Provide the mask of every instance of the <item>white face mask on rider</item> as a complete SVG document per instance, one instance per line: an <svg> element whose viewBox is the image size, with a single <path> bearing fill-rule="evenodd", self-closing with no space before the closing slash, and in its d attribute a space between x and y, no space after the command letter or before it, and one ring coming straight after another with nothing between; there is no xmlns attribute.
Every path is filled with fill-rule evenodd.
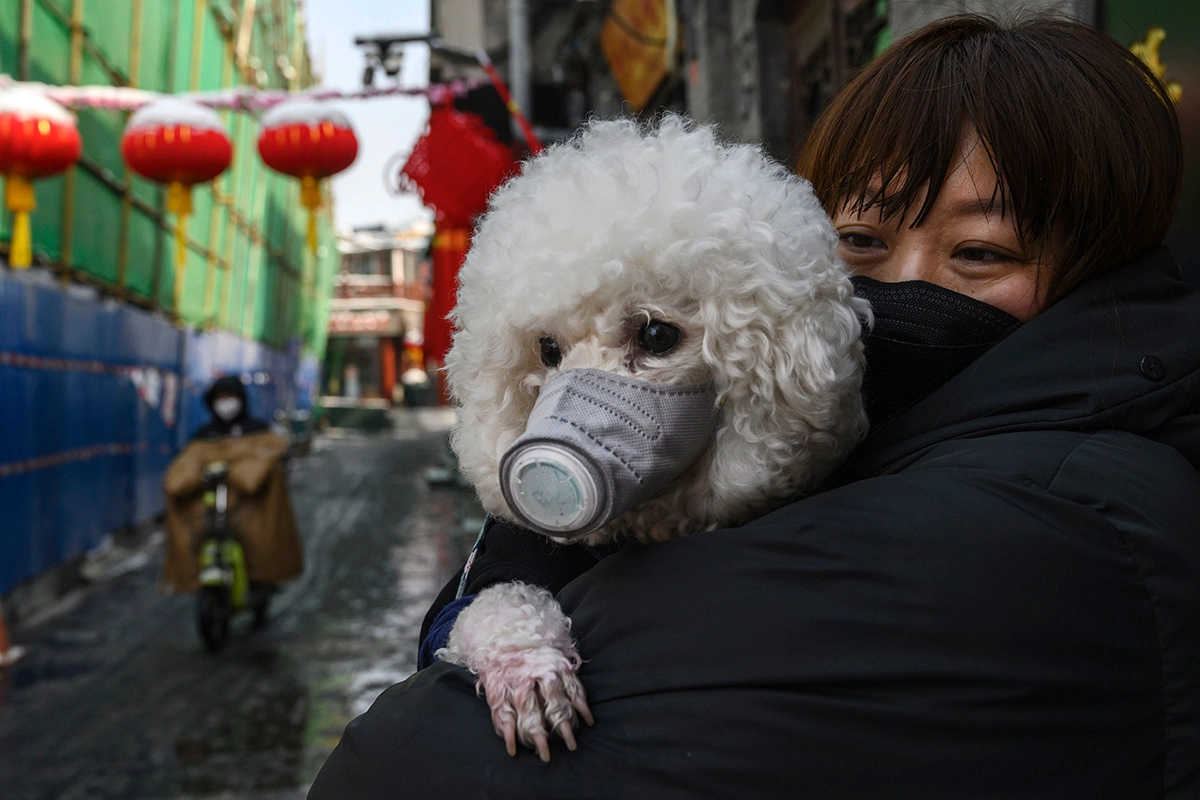
<svg viewBox="0 0 1200 800"><path fill-rule="evenodd" d="M243 403L239 398L231 396L226 396L215 399L212 406L213 413L216 417L225 422L230 422L238 417L242 413Z"/></svg>

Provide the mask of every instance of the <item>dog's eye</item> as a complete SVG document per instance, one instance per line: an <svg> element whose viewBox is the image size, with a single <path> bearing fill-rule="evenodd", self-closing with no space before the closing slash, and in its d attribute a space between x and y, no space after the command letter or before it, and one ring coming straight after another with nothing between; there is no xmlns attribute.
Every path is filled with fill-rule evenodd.
<svg viewBox="0 0 1200 800"><path fill-rule="evenodd" d="M562 359L562 353L559 345L556 340L550 337L543 337L539 340L541 361L547 368L553 368L558 366Z"/></svg>
<svg viewBox="0 0 1200 800"><path fill-rule="evenodd" d="M676 327L667 323L651 319L641 330L639 336L639 343L645 350L654 355L661 355L670 351L678 344L680 337L680 330Z"/></svg>

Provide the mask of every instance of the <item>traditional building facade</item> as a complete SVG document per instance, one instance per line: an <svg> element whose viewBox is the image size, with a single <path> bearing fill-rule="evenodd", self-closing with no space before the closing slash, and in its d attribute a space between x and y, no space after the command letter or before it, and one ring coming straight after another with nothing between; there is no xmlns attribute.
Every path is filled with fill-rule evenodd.
<svg viewBox="0 0 1200 800"><path fill-rule="evenodd" d="M421 220L404 229L391 229L381 226L346 231L339 235L340 269L335 279L328 329L329 340L324 364L322 393L325 406L391 405L404 399L402 376L421 367L422 334L430 281L428 251L433 229L431 224Z"/></svg>

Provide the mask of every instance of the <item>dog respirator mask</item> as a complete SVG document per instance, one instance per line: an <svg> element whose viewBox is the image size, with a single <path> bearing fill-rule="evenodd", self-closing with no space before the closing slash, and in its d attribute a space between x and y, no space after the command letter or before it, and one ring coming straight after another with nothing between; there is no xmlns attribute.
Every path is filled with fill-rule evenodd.
<svg viewBox="0 0 1200 800"><path fill-rule="evenodd" d="M683 386L663 386L594 369L573 369L555 373L545 382L528 420L526 430L503 454L499 466L501 490L508 505L521 524L544 535L570 541L592 532L656 494L681 474L705 451L716 429L719 416L713 383Z"/></svg>

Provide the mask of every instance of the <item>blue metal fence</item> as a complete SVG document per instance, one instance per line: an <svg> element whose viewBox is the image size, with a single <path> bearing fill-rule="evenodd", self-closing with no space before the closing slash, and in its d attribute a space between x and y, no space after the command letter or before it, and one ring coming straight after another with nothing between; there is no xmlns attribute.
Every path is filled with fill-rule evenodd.
<svg viewBox="0 0 1200 800"><path fill-rule="evenodd" d="M224 332L189 332L152 313L96 296L91 290L60 285L35 271L19 275L0 270L0 595L21 582L97 545L108 532L147 521L163 511L161 476L171 458L208 416L201 399L208 382L223 374L238 374L247 382L252 413L269 419L277 411L294 409L294 384L299 362L296 348L284 353Z"/></svg>

